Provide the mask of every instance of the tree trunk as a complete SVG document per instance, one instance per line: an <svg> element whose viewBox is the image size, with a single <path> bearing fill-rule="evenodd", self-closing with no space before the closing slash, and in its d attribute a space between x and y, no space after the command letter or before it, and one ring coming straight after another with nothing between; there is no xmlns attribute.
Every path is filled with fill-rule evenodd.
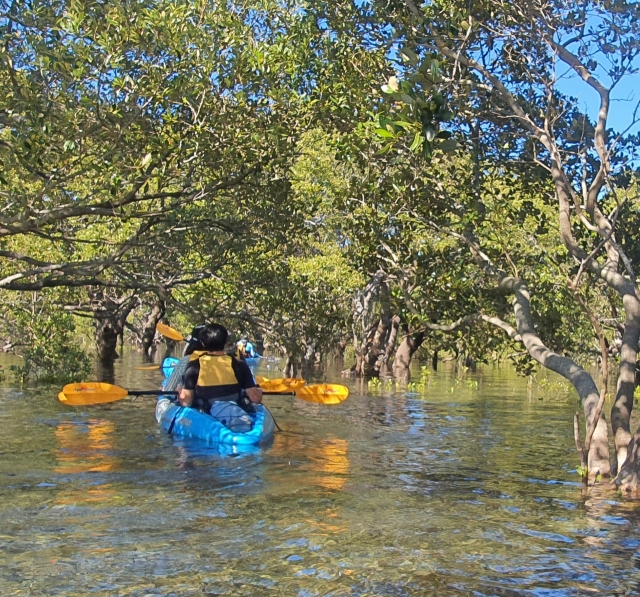
<svg viewBox="0 0 640 597"><path fill-rule="evenodd" d="M362 359L361 368L358 372L360 376L367 377L379 376L378 364L381 356L384 352L384 348L389 334L389 330L390 326L388 321L386 322L381 318L376 329L372 342Z"/></svg>
<svg viewBox="0 0 640 597"><path fill-rule="evenodd" d="M354 323L353 327L354 343L354 348L356 355L356 362L353 369L356 375L361 377L378 375L376 365L384 352L384 348L390 326L389 303L389 288L384 271L380 270L372 278L363 291L359 292L354 299Z"/></svg>
<svg viewBox="0 0 640 597"><path fill-rule="evenodd" d="M160 321L164 315L165 311L165 302L159 298L154 304L144 323L141 336L142 349L145 356L149 359L151 349L153 345L156 332L156 326Z"/></svg>
<svg viewBox="0 0 640 597"><path fill-rule="evenodd" d="M396 348L398 333L400 326L401 320L400 316L396 315L391 318L391 326L386 344L386 348L384 354L380 360L378 366L379 371L385 371L387 374L391 369L389 363L392 354Z"/></svg>
<svg viewBox="0 0 640 597"><path fill-rule="evenodd" d="M595 418L600 396L593 378L581 367L571 359L557 354L545 346L535 331L530 309L530 296L527 288L523 281L513 278L504 278L503 286L512 288L514 292L514 311L519 333L526 348L531 357L545 367L559 374L572 383L582 402L587 430L591 426ZM589 453L589 477L592 481L599 475L606 477L611 476L611 467L609 459L608 436L608 430L604 413L601 411L597 425L592 437Z"/></svg>
<svg viewBox="0 0 640 597"><path fill-rule="evenodd" d="M476 370L476 365L475 361L471 355L467 354L464 361L464 366L471 370L475 372Z"/></svg>
<svg viewBox="0 0 640 597"><path fill-rule="evenodd" d="M620 364L616 398L611 411L611 420L616 450L618 469L620 472L627 459L627 449L632 439L630 431L630 420L634 402L634 393L636 385L636 366L638 342L640 341L640 315L636 299L634 304L625 305L626 317L626 324L622 339L622 344L620 352ZM640 478L635 482L640 486Z"/></svg>
<svg viewBox="0 0 640 597"><path fill-rule="evenodd" d="M434 352L433 352L431 361L433 370L437 372L438 364L438 350L434 348Z"/></svg>
<svg viewBox="0 0 640 597"><path fill-rule="evenodd" d="M640 498L640 431L637 431L626 448L627 456L615 480L615 482L623 496L636 499Z"/></svg>
<svg viewBox="0 0 640 597"><path fill-rule="evenodd" d="M295 378L298 372L299 368L297 364L295 359L291 356L287 356L287 360L286 360L283 372L285 378Z"/></svg>
<svg viewBox="0 0 640 597"><path fill-rule="evenodd" d="M95 337L98 357L100 361L107 363L118 358L117 346L119 338L123 333L128 314L138 305L139 300L136 295L118 300L105 296L102 290L92 292L92 297L94 316L96 320Z"/></svg>
<svg viewBox="0 0 640 597"><path fill-rule="evenodd" d="M425 338L425 333L421 332L414 334L409 333L407 326L404 326L405 335L401 343L396 352L393 365L394 375L398 377L406 375L409 369L413 355L422 344Z"/></svg>
<svg viewBox="0 0 640 597"><path fill-rule="evenodd" d="M95 335L96 347L99 360L105 363L111 362L118 358L117 346L119 334L117 327L111 319L107 318L101 318L96 321Z"/></svg>

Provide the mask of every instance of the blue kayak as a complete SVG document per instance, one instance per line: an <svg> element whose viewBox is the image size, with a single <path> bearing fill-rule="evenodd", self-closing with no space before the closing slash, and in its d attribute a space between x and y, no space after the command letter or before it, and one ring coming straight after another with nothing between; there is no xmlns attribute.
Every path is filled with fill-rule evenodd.
<svg viewBox="0 0 640 597"><path fill-rule="evenodd" d="M171 396L159 396L156 408L156 419L165 431L177 436L191 438L198 438L211 443L243 446L254 445L268 441L274 436L275 422L269 411L261 405L256 405L256 413L252 415L253 425L251 429L243 432L233 431L221 422L210 415L188 407L183 407L175 403ZM162 370L166 378L162 388L170 391L174 390L180 381L189 361L189 356L182 359L168 358L163 361Z"/></svg>

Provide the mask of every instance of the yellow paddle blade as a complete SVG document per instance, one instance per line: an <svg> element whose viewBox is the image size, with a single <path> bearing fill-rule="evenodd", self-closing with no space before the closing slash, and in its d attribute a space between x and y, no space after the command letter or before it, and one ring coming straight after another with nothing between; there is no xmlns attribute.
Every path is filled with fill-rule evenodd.
<svg viewBox="0 0 640 597"><path fill-rule="evenodd" d="M63 403L68 405L75 406L99 404L112 402L120 400L126 397L129 393L126 389L106 383L98 382L79 382L65 385L62 390L58 395L58 399Z"/></svg>
<svg viewBox="0 0 640 597"><path fill-rule="evenodd" d="M255 379L255 381L259 384L261 383L271 381L267 378L262 376L257 376L256 374Z"/></svg>
<svg viewBox="0 0 640 597"><path fill-rule="evenodd" d="M296 389L295 393L297 397L308 402L327 404L339 404L348 398L349 394L349 390L346 386L335 384L313 384Z"/></svg>
<svg viewBox="0 0 640 597"><path fill-rule="evenodd" d="M296 378L274 379L269 379L258 376L257 375L256 380L261 389L268 392L281 393L296 391L305 385L305 380Z"/></svg>
<svg viewBox="0 0 640 597"><path fill-rule="evenodd" d="M140 366L134 368L137 370L156 370L160 369L160 365L149 365L147 366Z"/></svg>
<svg viewBox="0 0 640 597"><path fill-rule="evenodd" d="M184 336L178 331L165 324L159 323L156 326L156 330L161 334L170 339L176 341L184 341Z"/></svg>

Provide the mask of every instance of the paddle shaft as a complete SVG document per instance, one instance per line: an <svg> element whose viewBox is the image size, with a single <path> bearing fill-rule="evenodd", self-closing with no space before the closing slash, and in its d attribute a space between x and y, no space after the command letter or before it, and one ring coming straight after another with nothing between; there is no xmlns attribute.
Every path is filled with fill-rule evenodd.
<svg viewBox="0 0 640 597"><path fill-rule="evenodd" d="M175 396L179 395L177 391L155 390L139 390L137 391L128 391L128 396L142 396L147 395L158 396L160 395ZM294 392L283 393L281 392L274 392L262 391L263 395L294 395Z"/></svg>

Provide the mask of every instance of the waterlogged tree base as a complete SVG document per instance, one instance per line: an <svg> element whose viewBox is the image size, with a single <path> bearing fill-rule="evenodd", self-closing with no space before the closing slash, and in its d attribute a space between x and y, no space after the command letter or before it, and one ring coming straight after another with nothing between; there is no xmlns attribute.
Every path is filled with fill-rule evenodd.
<svg viewBox="0 0 640 597"><path fill-rule="evenodd" d="M636 432L628 446L628 456L619 473L614 481L623 497L630 499L640 499L640 433Z"/></svg>

